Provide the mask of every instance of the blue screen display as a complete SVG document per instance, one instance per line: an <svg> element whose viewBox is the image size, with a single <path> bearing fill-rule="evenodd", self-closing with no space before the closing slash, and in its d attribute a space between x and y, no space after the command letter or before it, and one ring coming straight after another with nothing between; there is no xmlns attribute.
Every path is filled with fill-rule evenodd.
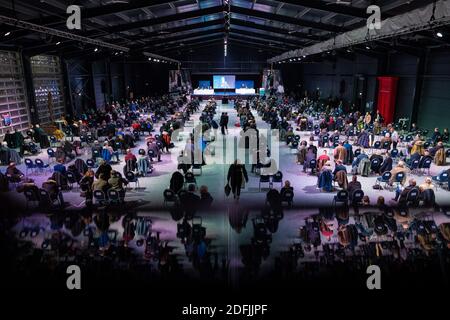
<svg viewBox="0 0 450 320"><path fill-rule="evenodd" d="M248 80L237 80L236 83L236 89L244 88L253 89L254 87L254 81Z"/></svg>
<svg viewBox="0 0 450 320"><path fill-rule="evenodd" d="M213 78L214 89L235 89L235 76L225 75L214 75Z"/></svg>
<svg viewBox="0 0 450 320"><path fill-rule="evenodd" d="M211 86L211 82L208 80L200 80L199 83L199 88L204 89L209 89Z"/></svg>

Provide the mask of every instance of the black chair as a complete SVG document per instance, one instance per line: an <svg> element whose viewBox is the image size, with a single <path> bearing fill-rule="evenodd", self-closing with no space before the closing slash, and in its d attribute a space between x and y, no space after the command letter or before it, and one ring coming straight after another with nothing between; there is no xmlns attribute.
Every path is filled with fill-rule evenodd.
<svg viewBox="0 0 450 320"><path fill-rule="evenodd" d="M55 161L56 159L55 151L53 149L49 148L50 149L47 149L48 158L49 158L49 163L51 163L50 160L53 158Z"/></svg>
<svg viewBox="0 0 450 320"><path fill-rule="evenodd" d="M24 158L24 162L26 167L26 174L28 177L28 171L31 170L31 172L35 171L36 167L35 163L30 159L26 158L25 160Z"/></svg>
<svg viewBox="0 0 450 320"><path fill-rule="evenodd" d="M109 189L108 192L108 199L111 204L119 204L121 202L120 198L120 194L117 190L113 189Z"/></svg>
<svg viewBox="0 0 450 320"><path fill-rule="evenodd" d="M398 149L392 149L390 152L392 158L397 158L399 153Z"/></svg>
<svg viewBox="0 0 450 320"><path fill-rule="evenodd" d="M409 205L416 206L419 204L420 200L420 194L419 190L415 188L416 189L413 189L408 192L406 200L408 206Z"/></svg>
<svg viewBox="0 0 450 320"><path fill-rule="evenodd" d="M139 179L132 171L128 171L127 173L126 171L125 177L129 183L135 183L135 188L138 188L139 186Z"/></svg>
<svg viewBox="0 0 450 320"><path fill-rule="evenodd" d="M280 183L281 187L283 183L283 173L280 171L276 172L272 177L272 186L273 184L274 183Z"/></svg>
<svg viewBox="0 0 450 320"><path fill-rule="evenodd" d="M57 201L59 202L59 197L56 197L56 199L52 199L47 191L43 189L39 189L39 192L40 206L44 208L49 208L53 206L56 200ZM58 204L62 205L61 203Z"/></svg>
<svg viewBox="0 0 450 320"><path fill-rule="evenodd" d="M379 170L381 165L381 161L378 159L376 158L371 161L371 171L377 173Z"/></svg>
<svg viewBox="0 0 450 320"><path fill-rule="evenodd" d="M448 149L447 149L445 153L447 158L449 158L450 156L450 148Z"/></svg>
<svg viewBox="0 0 450 320"><path fill-rule="evenodd" d="M101 155L99 150L95 149L93 150L92 151L92 158L94 159L101 158Z"/></svg>
<svg viewBox="0 0 450 320"><path fill-rule="evenodd" d="M392 176L391 172L389 171L387 171L383 173L382 176L378 177L377 180L377 185L381 185L381 183L384 183L386 187L390 180Z"/></svg>
<svg viewBox="0 0 450 320"><path fill-rule="evenodd" d="M94 203L100 205L107 205L108 203L105 193L101 190L95 190L93 193L93 197L95 201Z"/></svg>
<svg viewBox="0 0 450 320"><path fill-rule="evenodd" d="M294 193L292 190L284 190L281 194L281 201L283 202L287 202L288 206L291 207L293 203Z"/></svg>
<svg viewBox="0 0 450 320"><path fill-rule="evenodd" d="M269 175L262 175L260 176L259 185L259 191L261 191L261 184L263 183L267 183L269 184L269 188L271 188L271 184L270 177Z"/></svg>
<svg viewBox="0 0 450 320"><path fill-rule="evenodd" d="M418 173L419 166L420 162L417 158L416 160L412 160L414 161L410 164L410 169L412 173Z"/></svg>
<svg viewBox="0 0 450 320"><path fill-rule="evenodd" d="M141 155L145 155L146 154L144 149L139 149L138 154Z"/></svg>
<svg viewBox="0 0 450 320"><path fill-rule="evenodd" d="M432 179L435 183L441 187L442 187L445 185L449 186L448 185L449 177L448 171L443 171L437 176L433 176Z"/></svg>
<svg viewBox="0 0 450 320"><path fill-rule="evenodd" d="M421 167L419 168L422 169L422 173L426 173L424 172L427 171L427 174L430 175L430 171L432 162L432 159L426 159L423 163Z"/></svg>
<svg viewBox="0 0 450 320"><path fill-rule="evenodd" d="M310 159L309 168L310 170L311 168L311 174L315 174L314 173L317 167L317 161L316 159L312 159L311 161Z"/></svg>
<svg viewBox="0 0 450 320"><path fill-rule="evenodd" d="M87 164L88 168L92 169L97 167L96 161L92 159L87 159L86 162L86 166Z"/></svg>
<svg viewBox="0 0 450 320"><path fill-rule="evenodd" d="M364 191L359 189L355 190L354 190L351 196L351 203L352 205L356 205L362 202L364 195Z"/></svg>
<svg viewBox="0 0 450 320"><path fill-rule="evenodd" d="M389 141L385 141L382 146L383 149L389 150L391 145L391 142Z"/></svg>
<svg viewBox="0 0 450 320"><path fill-rule="evenodd" d="M294 140L293 142L292 140L291 147L293 149L297 149L298 147L299 142Z"/></svg>
<svg viewBox="0 0 450 320"><path fill-rule="evenodd" d="M359 156L361 153L361 148L360 150L359 148L354 151L354 156L355 158Z"/></svg>
<svg viewBox="0 0 450 320"><path fill-rule="evenodd" d="M168 203L172 203L175 204L177 200L177 198L175 192L170 189L165 189L163 193L164 199L164 204L166 207Z"/></svg>
<svg viewBox="0 0 450 320"><path fill-rule="evenodd" d="M29 206L30 201L31 202L36 202L38 205L40 201L39 194L35 192L32 190L25 190L24 193L26 200L26 207L28 210Z"/></svg>
<svg viewBox="0 0 450 320"><path fill-rule="evenodd" d="M78 184L78 182L73 173L69 171L67 171L66 174L67 181L70 189L72 190L74 184Z"/></svg>
<svg viewBox="0 0 450 320"><path fill-rule="evenodd" d="M337 194L334 196L333 201L333 205L336 206L338 202L339 203L347 204L349 200L349 196L348 191L344 190L339 190Z"/></svg>
<svg viewBox="0 0 450 320"><path fill-rule="evenodd" d="M187 172L184 177L185 179L185 183L186 185L191 184L195 184L197 186L196 178L195 177L193 173L191 172Z"/></svg>
<svg viewBox="0 0 450 320"><path fill-rule="evenodd" d="M405 173L403 172L399 172L395 175L395 179L394 182L398 184L396 185L402 184L405 177Z"/></svg>
<svg viewBox="0 0 450 320"><path fill-rule="evenodd" d="M45 164L42 159L37 158L36 160L35 158L35 165L36 169L43 173L49 166L49 164Z"/></svg>
<svg viewBox="0 0 450 320"><path fill-rule="evenodd" d="M150 149L148 151L148 156L151 162L153 162L153 158L156 158L156 152L155 154L154 150Z"/></svg>

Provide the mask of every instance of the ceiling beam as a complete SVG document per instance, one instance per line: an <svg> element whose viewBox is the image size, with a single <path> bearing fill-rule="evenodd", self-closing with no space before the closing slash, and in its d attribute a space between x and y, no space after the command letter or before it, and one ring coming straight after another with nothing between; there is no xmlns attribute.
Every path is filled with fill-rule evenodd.
<svg viewBox="0 0 450 320"><path fill-rule="evenodd" d="M248 36L239 34L240 33L235 33L231 32L229 38L230 39L234 39L244 41L248 41L246 42L251 43L258 44L264 46L270 46L271 44L276 47L285 50L290 50L291 47L286 47L288 46L278 43L274 43L270 41L266 41L258 39L253 38Z"/></svg>
<svg viewBox="0 0 450 320"><path fill-rule="evenodd" d="M252 37L256 37L264 40L268 40L268 42L273 41L285 44L290 46L297 47L303 47L305 44L305 42L296 41L285 37L278 37L258 32L254 32L235 28L230 30L242 35L247 35Z"/></svg>
<svg viewBox="0 0 450 320"><path fill-rule="evenodd" d="M308 8L316 9L328 12L342 14L348 16L356 17L361 18L367 18L368 15L366 14L365 9L357 8L358 7L340 5L335 3L318 0L281 0L281 2L293 5L296 5Z"/></svg>
<svg viewBox="0 0 450 320"><path fill-rule="evenodd" d="M231 19L231 24L234 25L255 29L286 35L290 35L293 37L306 39L310 40L321 41L325 40L325 38L318 36L302 32L298 32L292 33L291 30L283 29L284 28L279 28L267 25L264 25L253 22L243 20L234 18ZM292 35L295 34L295 36Z"/></svg>
<svg viewBox="0 0 450 320"><path fill-rule="evenodd" d="M221 28L217 28L209 30L199 31L194 32L186 34L178 35L170 37L165 37L161 39L153 41L146 42L144 46L159 46L163 44L167 44L168 43L181 41L182 42L190 38L203 36L208 35L215 33L221 33L225 31L225 30L222 26Z"/></svg>
<svg viewBox="0 0 450 320"><path fill-rule="evenodd" d="M316 29L321 30L332 32L342 32L349 30L345 27L344 27L313 21L303 19L299 19L292 17L284 15L280 15L241 7L235 6L231 6L231 12L248 16L251 16L269 20L272 20L304 27L308 27Z"/></svg>
<svg viewBox="0 0 450 320"><path fill-rule="evenodd" d="M152 26L160 24L165 23L199 17L223 12L223 6L216 6L203 9L188 11L181 13L171 15L163 16L151 19L142 20L130 23L116 25L104 29L108 33L112 33L121 32L134 29Z"/></svg>

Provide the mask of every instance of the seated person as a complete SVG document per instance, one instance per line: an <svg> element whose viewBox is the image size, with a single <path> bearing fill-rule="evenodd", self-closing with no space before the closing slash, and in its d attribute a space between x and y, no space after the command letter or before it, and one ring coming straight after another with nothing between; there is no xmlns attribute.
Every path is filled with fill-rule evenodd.
<svg viewBox="0 0 450 320"><path fill-rule="evenodd" d="M336 175L337 172L342 171L347 172L347 170L345 166L344 166L342 161L341 160L337 160L336 163L335 170L333 171L333 175Z"/></svg>
<svg viewBox="0 0 450 320"><path fill-rule="evenodd" d="M280 194L284 194L287 191L291 191L292 193L294 189L293 188L291 185L290 181L288 180L286 180L283 187L281 188L280 193Z"/></svg>
<svg viewBox="0 0 450 320"><path fill-rule="evenodd" d="M7 168L6 170L6 174L12 183L13 182L20 182L24 178L24 174L17 168L15 163L13 162L11 162Z"/></svg>
<svg viewBox="0 0 450 320"><path fill-rule="evenodd" d="M352 178L352 180L348 185L347 189L350 199L351 200L353 193L356 190L361 190L362 188L362 187L361 183L357 180L357 176L355 175L353 175Z"/></svg>
<svg viewBox="0 0 450 320"><path fill-rule="evenodd" d="M59 172L64 175L66 175L66 170L67 172L65 165L64 167L64 163L62 159L57 159L58 163L54 166L54 172Z"/></svg>
<svg viewBox="0 0 450 320"><path fill-rule="evenodd" d="M357 168L362 159L367 159L369 158L367 154L366 155L364 148L359 155L354 159L352 164L352 168Z"/></svg>
<svg viewBox="0 0 450 320"><path fill-rule="evenodd" d="M407 196L410 191L414 189L420 190L418 189L416 185L416 180L414 179L410 179L409 181L409 185L402 190L398 189L396 191L396 195L394 199L393 200L397 202L398 202L399 205L406 206L407 202Z"/></svg>
<svg viewBox="0 0 450 320"><path fill-rule="evenodd" d="M407 174L411 173L410 172L410 169L406 166L405 162L401 161L399 161L396 167L391 170L391 177L389 183L391 185L393 184L396 178L396 176L399 172L403 172L405 174L404 177L403 181L400 183L403 185L405 183Z"/></svg>
<svg viewBox="0 0 450 320"><path fill-rule="evenodd" d="M427 177L424 182L419 187L420 191L422 192L429 189L433 190L435 187L433 183L432 184L432 179L429 177Z"/></svg>
<svg viewBox="0 0 450 320"><path fill-rule="evenodd" d="M390 154L391 153L387 151L385 155L385 157L381 165L379 170L380 174L382 174L387 171L391 171L392 169L393 164L393 160Z"/></svg>
<svg viewBox="0 0 450 320"><path fill-rule="evenodd" d="M423 168L424 165L427 160L433 161L433 157L430 155L429 151L425 150L427 151L424 151L424 155L420 158L419 164L419 168Z"/></svg>
<svg viewBox="0 0 450 320"><path fill-rule="evenodd" d="M49 195L52 201L59 200L61 206L65 204L64 203L63 195L56 181L49 178L47 181L43 182L42 187Z"/></svg>
<svg viewBox="0 0 450 320"><path fill-rule="evenodd" d="M318 167L320 171L321 169L326 162L330 161L330 158L327 153L327 150L323 150L323 154L319 156L318 161Z"/></svg>
<svg viewBox="0 0 450 320"><path fill-rule="evenodd" d="M98 178L98 179L93 182L92 189L93 191L100 190L106 193L110 186L109 185L103 174L100 174Z"/></svg>

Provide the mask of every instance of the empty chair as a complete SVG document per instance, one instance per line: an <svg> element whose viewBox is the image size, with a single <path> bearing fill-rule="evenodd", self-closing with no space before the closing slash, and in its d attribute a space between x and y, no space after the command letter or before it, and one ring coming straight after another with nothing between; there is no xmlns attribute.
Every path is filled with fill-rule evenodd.
<svg viewBox="0 0 450 320"><path fill-rule="evenodd" d="M93 193L94 204L101 205L106 205L107 203L107 199L105 193L101 190L95 190Z"/></svg>
<svg viewBox="0 0 450 320"><path fill-rule="evenodd" d="M418 206L418 205L420 201L420 194L418 189L414 188L409 191L407 195L406 200L407 205L409 205Z"/></svg>
<svg viewBox="0 0 450 320"><path fill-rule="evenodd" d="M371 171L377 173L378 173L381 165L381 161L379 159L375 158L371 161Z"/></svg>
<svg viewBox="0 0 450 320"><path fill-rule="evenodd" d="M410 169L412 173L418 173L419 166L420 162L417 158L416 160L412 160L414 161L410 164Z"/></svg>
<svg viewBox="0 0 450 320"><path fill-rule="evenodd" d="M381 185L379 184L384 183L386 187L390 180L392 175L390 171L385 171L381 176L377 178L377 185Z"/></svg>
<svg viewBox="0 0 450 320"><path fill-rule="evenodd" d="M109 189L108 192L108 197L109 203L114 204L119 204L121 201L120 192L114 189Z"/></svg>
<svg viewBox="0 0 450 320"><path fill-rule="evenodd" d="M26 190L25 189L24 193L26 200L26 205L27 209L29 208L29 204L30 202L34 202L38 204L40 202L39 193L30 189Z"/></svg>
<svg viewBox="0 0 450 320"><path fill-rule="evenodd" d="M24 162L26 167L26 172L25 172L28 177L28 172L30 169L32 173L35 170L36 166L31 159L26 158L25 160L24 158Z"/></svg>
<svg viewBox="0 0 450 320"><path fill-rule="evenodd" d="M131 171L127 171L129 172L126 172L125 177L129 183L135 183L135 188L139 187L139 181L138 177Z"/></svg>
<svg viewBox="0 0 450 320"><path fill-rule="evenodd" d="M259 185L259 191L261 191L261 184L263 183L267 183L269 184L269 188L271 188L271 184L270 177L269 175L262 175L260 176Z"/></svg>
<svg viewBox="0 0 450 320"><path fill-rule="evenodd" d="M294 140L298 142L300 141L301 137L299 135L295 135Z"/></svg>
<svg viewBox="0 0 450 320"><path fill-rule="evenodd" d="M45 172L43 171L49 167L49 164L45 164L42 159L37 158L36 160L35 158L35 163L36 169L40 171L41 172Z"/></svg>
<svg viewBox="0 0 450 320"><path fill-rule="evenodd" d="M339 203L347 204L349 200L349 196L348 191L344 190L339 190L337 194L334 196L333 200L333 204L336 205Z"/></svg>
<svg viewBox="0 0 450 320"><path fill-rule="evenodd" d="M153 162L153 158L156 158L156 154L154 150L150 149L148 151L148 156L151 162Z"/></svg>
<svg viewBox="0 0 450 320"><path fill-rule="evenodd" d="M52 147L55 147L58 142L57 138L54 136L50 136L50 143Z"/></svg>
<svg viewBox="0 0 450 320"><path fill-rule="evenodd" d="M309 167L311 170L311 174L314 174L317 167L317 161L316 159L312 159L311 161L310 159Z"/></svg>
<svg viewBox="0 0 450 320"><path fill-rule="evenodd" d="M98 149L93 149L92 152L92 157L94 160L101 157L100 152Z"/></svg>
<svg viewBox="0 0 450 320"><path fill-rule="evenodd" d="M299 145L298 141L294 140L293 142L292 140L291 147L293 149L297 149L298 147L298 143Z"/></svg>
<svg viewBox="0 0 450 320"><path fill-rule="evenodd" d="M399 172L395 175L394 179L395 178L394 182L398 184L399 186L399 184L403 184L403 182L405 178L405 173L403 172Z"/></svg>
<svg viewBox="0 0 450 320"><path fill-rule="evenodd" d="M283 183L283 175L281 171L279 171L275 173L272 177L272 186L273 184L274 183L280 183L281 187Z"/></svg>
<svg viewBox="0 0 450 320"><path fill-rule="evenodd" d="M86 162L86 163L88 167L88 168L92 169L97 167L97 165L95 161L96 160L91 159L87 159Z"/></svg>
<svg viewBox="0 0 450 320"><path fill-rule="evenodd" d="M430 175L430 171L432 162L432 159L425 159L425 160L420 168L421 170L422 168L422 173L426 173L424 172L427 171L427 174Z"/></svg>
<svg viewBox="0 0 450 320"><path fill-rule="evenodd" d="M352 194L350 196L350 201L352 205L356 205L362 202L364 195L364 191L360 189L356 189L358 190L354 190Z"/></svg>
<svg viewBox="0 0 450 320"><path fill-rule="evenodd" d="M374 149L380 149L381 147L381 142L380 141L376 141L373 146Z"/></svg>
<svg viewBox="0 0 450 320"><path fill-rule="evenodd" d="M432 179L435 183L441 187L442 187L445 185L449 186L448 185L449 178L448 171L443 171L437 176L433 176Z"/></svg>
<svg viewBox="0 0 450 320"><path fill-rule="evenodd" d="M355 150L354 153L354 158L358 157L361 153L361 148L360 150L359 148Z"/></svg>
<svg viewBox="0 0 450 320"><path fill-rule="evenodd" d="M399 153L398 149L392 149L390 152L392 158L397 158L399 154Z"/></svg>
<svg viewBox="0 0 450 320"><path fill-rule="evenodd" d="M390 149L391 143L390 141L385 141L382 146L383 149Z"/></svg>
<svg viewBox="0 0 450 320"><path fill-rule="evenodd" d="M48 150L47 148L48 159L49 157L49 162L50 164L50 160L53 158L55 160L56 160L55 151L53 149L49 148Z"/></svg>
<svg viewBox="0 0 450 320"><path fill-rule="evenodd" d="M78 182L76 178L72 172L68 171L67 170L66 175L67 181L70 189L73 189L73 185L76 184L78 184Z"/></svg>
<svg viewBox="0 0 450 320"><path fill-rule="evenodd" d="M177 198L175 192L170 189L165 189L163 193L164 201L164 205L167 206L169 202L175 204L177 200Z"/></svg>
<svg viewBox="0 0 450 320"><path fill-rule="evenodd" d="M138 153L139 155L143 155L144 156L146 154L144 149L139 149Z"/></svg>
<svg viewBox="0 0 450 320"><path fill-rule="evenodd" d="M47 191L43 189L39 189L39 194L40 206L44 208L48 208L54 205L55 201L58 201L59 205L63 205L59 202L59 199L61 198L57 197L54 199L52 199L50 195Z"/></svg>

